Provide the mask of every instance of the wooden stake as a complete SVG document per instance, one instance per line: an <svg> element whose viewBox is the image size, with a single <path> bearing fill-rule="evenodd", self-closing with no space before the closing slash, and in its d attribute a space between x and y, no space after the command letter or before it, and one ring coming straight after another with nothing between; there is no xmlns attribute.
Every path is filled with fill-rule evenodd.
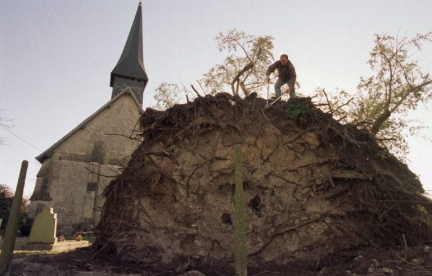
<svg viewBox="0 0 432 276"><path fill-rule="evenodd" d="M246 243L246 231L244 215L243 189L242 170L242 149L240 144L235 144L235 192L234 196L235 210L235 268L236 272L235 275L240 276L247 276L247 266Z"/></svg>
<svg viewBox="0 0 432 276"><path fill-rule="evenodd" d="M0 260L0 275L9 275L9 270L12 259L14 246L15 246L16 233L18 228L18 224L20 217L20 210L22 202L22 199L25 182L26 175L28 166L28 161L24 160L22 163L19 177L17 186L13 200L12 206L10 211L3 244L1 249Z"/></svg>

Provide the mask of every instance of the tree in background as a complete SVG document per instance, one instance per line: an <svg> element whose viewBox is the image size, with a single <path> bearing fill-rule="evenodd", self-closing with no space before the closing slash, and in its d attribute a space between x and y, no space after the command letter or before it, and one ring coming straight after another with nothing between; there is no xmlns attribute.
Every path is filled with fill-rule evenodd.
<svg viewBox="0 0 432 276"><path fill-rule="evenodd" d="M10 187L4 184L0 184L0 217L3 221L4 222L0 225L0 229L5 227L1 227L6 225L6 222L9 216L10 208L12 204L13 196L13 192Z"/></svg>
<svg viewBox="0 0 432 276"><path fill-rule="evenodd" d="M169 83L163 82L156 89L156 93L154 96L155 101L156 99L156 104L153 108L160 110L164 110L174 105L179 103L182 97L180 96L189 93L189 92L184 86L182 87L176 84Z"/></svg>
<svg viewBox="0 0 432 276"><path fill-rule="evenodd" d="M227 51L228 55L222 64L218 64L212 67L204 76L200 82L210 94L214 94L222 92L226 92L230 90L233 95L239 95L241 91L244 96L248 96L251 92L258 92L262 89L265 73L268 67L274 60L272 53L273 47L273 37L269 36L254 36L245 34L244 32L233 29L226 34L220 33L215 38L220 52Z"/></svg>
<svg viewBox="0 0 432 276"><path fill-rule="evenodd" d="M0 224L0 229L6 227L7 221L9 217L10 208L11 208L13 200L14 194L11 188L8 186L4 184L0 184L0 217L3 221L1 225ZM29 204L29 200L23 198L21 208L21 222L27 217L28 207ZM22 223L20 223L19 228L22 224Z"/></svg>
<svg viewBox="0 0 432 276"><path fill-rule="evenodd" d="M424 34L419 34L410 39L406 37L401 38L385 35L375 35L375 44L370 54L369 64L373 73L370 78L361 78L358 87L358 95L354 98L344 91L340 91L336 96L329 95L322 89L318 89L320 96L327 99L329 111L342 121L357 125L368 130L391 151L397 155L403 157L409 152L406 140L407 135L416 135L422 127L411 120L407 120L407 115L410 110L416 110L419 105L427 103L432 97L432 79L430 74L422 71L419 60L412 58L416 51L421 51L422 43L432 41L432 32Z"/></svg>
<svg viewBox="0 0 432 276"><path fill-rule="evenodd" d="M233 29L225 34L221 33L215 37L219 51L227 51L228 55L223 62L212 67L198 82L203 94L209 94L213 95L222 92L230 92L234 95L242 95L246 96L253 92L259 92L262 88L264 83L265 75L268 65L273 62L273 56L271 52L273 48L273 37L269 36L258 36L248 35L244 32ZM179 95L192 94L193 92L185 87L170 83L163 82L156 90L155 98L156 102L155 109L165 109L179 102L181 98Z"/></svg>

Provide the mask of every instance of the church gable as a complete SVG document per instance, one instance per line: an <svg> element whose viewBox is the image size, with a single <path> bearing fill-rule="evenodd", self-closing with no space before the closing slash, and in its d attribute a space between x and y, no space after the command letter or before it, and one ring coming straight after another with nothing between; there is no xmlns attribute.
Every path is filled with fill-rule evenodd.
<svg viewBox="0 0 432 276"><path fill-rule="evenodd" d="M129 89L127 89L110 101L80 124L65 136L43 153L37 157L38 161L43 162L46 158L74 160L84 162L91 162L110 163L114 160L121 159L130 155L132 151L136 148L137 142L128 138L132 133L135 128L142 109Z"/></svg>
<svg viewBox="0 0 432 276"><path fill-rule="evenodd" d="M60 158L72 160L78 158L79 161L89 162L108 163L113 163L121 162L124 158L129 157L137 145L136 141L126 138L132 135L140 114L137 108L135 107L131 97L126 94L90 121L71 137L64 142L61 146L56 149L53 155L54 160Z"/></svg>
<svg viewBox="0 0 432 276"><path fill-rule="evenodd" d="M35 190L31 198L31 203L29 209L29 218L33 218L37 214L38 210L48 206L55 209L58 216L58 221L60 229L68 231L76 227L92 227L98 223L100 215L99 208L103 206L104 199L101 195L103 190L114 177L121 173L121 168L125 166L139 143L138 141L128 138L136 127L142 110L132 93L126 91L109 102L79 125L44 153L42 168L37 178ZM46 156L48 151L51 156Z"/></svg>

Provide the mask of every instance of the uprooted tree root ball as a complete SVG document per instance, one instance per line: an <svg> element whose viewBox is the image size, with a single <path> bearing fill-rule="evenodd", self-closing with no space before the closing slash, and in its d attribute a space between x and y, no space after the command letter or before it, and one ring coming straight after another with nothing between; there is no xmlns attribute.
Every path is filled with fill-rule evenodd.
<svg viewBox="0 0 432 276"><path fill-rule="evenodd" d="M180 270L189 267L213 267L217 269L232 267L234 256L234 144L241 144L243 152L243 172L248 261L249 266L262 268L289 265L294 262L314 266L329 255L348 249L371 244L375 245L418 244L431 238L432 222L430 216L432 209L431 201L423 195L423 188L416 176L402 163L378 145L370 134L351 125L342 125L312 104L310 98L297 98L279 102L265 109L266 101L253 94L245 99L236 98L223 93L215 96L200 97L189 103L175 106L163 112L147 108L141 119L143 142L134 153L127 169L105 189L106 201L102 220L98 227L100 232L96 243L102 254L115 254L125 261L159 264Z"/></svg>

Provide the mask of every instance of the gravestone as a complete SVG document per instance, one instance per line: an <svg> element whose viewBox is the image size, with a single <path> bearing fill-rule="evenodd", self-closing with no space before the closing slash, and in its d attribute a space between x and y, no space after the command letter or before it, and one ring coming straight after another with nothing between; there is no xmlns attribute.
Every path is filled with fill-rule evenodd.
<svg viewBox="0 0 432 276"><path fill-rule="evenodd" d="M56 251L71 250L76 248L89 246L89 241L66 241L58 242L56 235L57 223L57 214L54 215L53 208L45 207L36 217L33 224L30 235L28 239L27 244L21 247L21 249L26 250L43 250Z"/></svg>
<svg viewBox="0 0 432 276"><path fill-rule="evenodd" d="M53 213L53 208L44 208L35 218L27 244L54 244L57 240L56 236L57 222L57 215Z"/></svg>

